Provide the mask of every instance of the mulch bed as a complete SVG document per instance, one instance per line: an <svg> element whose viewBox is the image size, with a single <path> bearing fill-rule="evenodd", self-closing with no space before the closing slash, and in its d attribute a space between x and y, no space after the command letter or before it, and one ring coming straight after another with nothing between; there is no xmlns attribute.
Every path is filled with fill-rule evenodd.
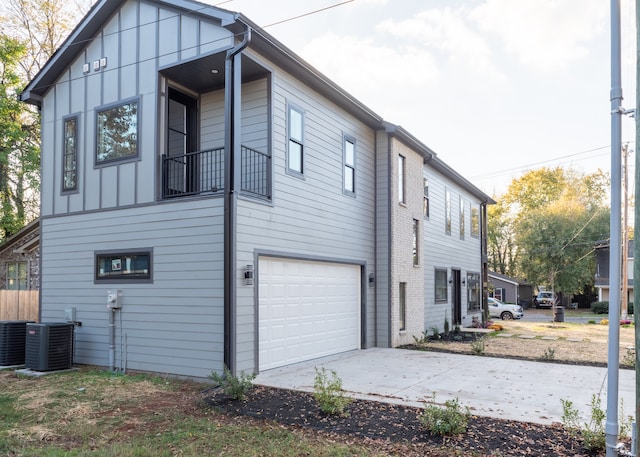
<svg viewBox="0 0 640 457"><path fill-rule="evenodd" d="M546 456L553 457L605 455L584 451L579 440L575 439L561 424L546 426L532 423L494 419L485 417L471 416L467 432L461 435L444 437L430 434L419 422L420 408L355 399L348 407L348 417L325 416L320 410L312 394L308 393L260 386L256 386L248 394L244 401L230 401L219 388L205 391L205 400L208 405L233 415L246 416L269 421L275 421L287 427L301 428L343 438L345 442L351 442L355 439L391 454L402 453L403 457L423 455L428 456L460 455L469 456Z"/></svg>

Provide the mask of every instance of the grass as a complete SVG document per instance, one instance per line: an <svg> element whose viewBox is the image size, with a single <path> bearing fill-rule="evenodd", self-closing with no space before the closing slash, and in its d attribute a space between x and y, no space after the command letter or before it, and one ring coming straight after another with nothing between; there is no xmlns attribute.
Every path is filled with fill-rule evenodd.
<svg viewBox="0 0 640 457"><path fill-rule="evenodd" d="M173 381L151 376L114 376L107 372L86 368L78 371L35 378L20 377L10 371L0 371L0 440L0 455L11 455L47 457L106 457L171 456L264 455L293 456L305 455L324 456L376 456L378 451L355 445L348 445L286 429L278 425L228 417L196 403L203 385L181 381Z"/></svg>

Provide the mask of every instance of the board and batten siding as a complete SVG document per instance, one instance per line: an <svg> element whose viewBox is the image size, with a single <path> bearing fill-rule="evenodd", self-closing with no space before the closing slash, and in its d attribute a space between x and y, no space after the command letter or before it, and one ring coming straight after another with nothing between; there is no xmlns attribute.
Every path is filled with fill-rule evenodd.
<svg viewBox="0 0 640 457"><path fill-rule="evenodd" d="M76 320L83 324L76 328L75 363L108 366L109 311L106 305L107 290L123 290L122 309L116 317L116 366L136 370L170 373L196 377L206 377L214 370L221 370L223 363L223 211L221 199L202 199L190 203L178 202L42 219L42 321L64 321L66 307L76 307ZM113 251L152 248L153 283L94 283L95 251Z"/></svg>
<svg viewBox="0 0 640 457"><path fill-rule="evenodd" d="M142 1L130 0L123 5L79 54L76 59L60 77L44 97L42 115L43 150L42 155L42 189L41 216L64 214L149 203L155 200L157 174L158 140L157 128L158 116L158 72L161 68L233 46L233 33L194 15L182 15L178 9ZM96 112L104 106L126 102L128 100L138 100L138 159L95 167L96 133ZM78 192L62 193L63 119L71 115L78 116ZM93 71L93 62L106 58L107 66L99 71ZM82 68L86 62L91 70L85 74Z"/></svg>
<svg viewBox="0 0 640 457"><path fill-rule="evenodd" d="M273 197L271 205L243 198L238 202L237 247L237 266L240 271L247 264L257 265L256 253L267 252L299 258L332 260L366 266L362 280L366 285L366 276L375 269L374 247L375 243L375 132L334 104L323 98L276 67L272 71L272 107L273 131L272 154ZM259 285L252 288L239 286L238 291L237 361L239 370L251 370L257 367L256 301L253 296ZM304 179L286 173L287 128L287 103L293 103L304 111ZM356 140L356 197L343 193L343 139L345 135ZM374 289L367 286L363 300L366 304L366 321L363 328L368 346L375 345L375 302Z"/></svg>
<svg viewBox="0 0 640 457"><path fill-rule="evenodd" d="M449 276L452 268L459 269L461 273L461 278L466 278L467 273L481 273L481 238L471 236L471 223L470 204L476 205L480 210L480 201L458 185L433 169L427 163L424 168L424 172L429 181L429 193L430 217L424 219L423 243L424 249L423 257L424 261L425 306L424 325L425 329L436 328L443 330L445 318L451 322L452 293L449 285L448 303L435 303L435 268L447 269ZM470 313L467 309L467 288L465 284L461 289L462 303L462 326L471 326L473 315L479 315L479 311ZM447 189L451 194L451 235L445 233L445 193ZM465 205L465 234L464 239L460 239L460 195Z"/></svg>

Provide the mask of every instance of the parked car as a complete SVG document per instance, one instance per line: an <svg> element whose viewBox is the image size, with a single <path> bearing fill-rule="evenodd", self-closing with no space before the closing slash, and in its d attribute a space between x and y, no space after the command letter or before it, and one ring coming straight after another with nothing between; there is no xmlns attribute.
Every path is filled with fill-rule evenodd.
<svg viewBox="0 0 640 457"><path fill-rule="evenodd" d="M549 291L542 291L538 293L535 299L535 304L536 308L549 308L553 307L554 299L555 301L554 293Z"/></svg>
<svg viewBox="0 0 640 457"><path fill-rule="evenodd" d="M495 318L499 318L503 320L521 319L524 315L523 309L520 305L512 304L506 304L494 298L488 297L488 303L489 313L491 317Z"/></svg>

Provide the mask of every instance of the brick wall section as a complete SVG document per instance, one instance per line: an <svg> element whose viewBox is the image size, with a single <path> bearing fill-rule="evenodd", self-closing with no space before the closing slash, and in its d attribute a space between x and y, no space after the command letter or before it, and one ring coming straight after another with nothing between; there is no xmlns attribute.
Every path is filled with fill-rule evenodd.
<svg viewBox="0 0 640 457"><path fill-rule="evenodd" d="M391 240L392 246L391 253L391 334L393 347L413 342L413 336L420 336L424 328L424 282L422 254L424 250L422 243L423 237L423 217L422 213L423 191L423 158L418 154L394 138L391 147L393 157L391 161L392 172L391 211ZM405 204L399 203L398 179L398 155L405 156L405 187L406 191ZM399 327L399 284L402 282L406 283L406 329L401 331ZM413 265L413 219L418 220L419 225L418 244L419 254L421 258L418 266Z"/></svg>

